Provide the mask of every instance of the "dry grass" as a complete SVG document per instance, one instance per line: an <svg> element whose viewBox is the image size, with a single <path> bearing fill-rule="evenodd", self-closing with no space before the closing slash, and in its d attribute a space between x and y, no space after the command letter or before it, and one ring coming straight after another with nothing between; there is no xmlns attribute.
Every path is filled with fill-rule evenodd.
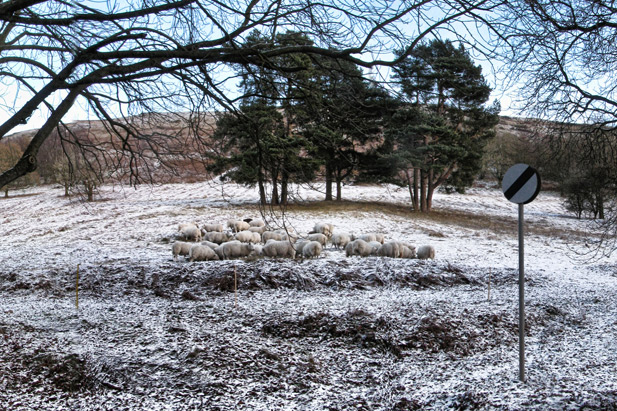
<svg viewBox="0 0 617 411"><path fill-rule="evenodd" d="M288 205L285 211L290 212L310 213L316 215L335 212L356 215L372 213L382 213L389 216L394 216L407 220L413 220L419 222L433 222L438 224L456 226L467 229L488 231L498 235L503 234L516 235L518 226L516 218L493 216L480 216L471 212L437 209L427 213L413 212L408 205L373 201L315 201ZM587 237L589 233L574 229L564 229L527 222L525 229L528 234L554 237L564 239ZM442 235L436 231L435 236Z"/></svg>

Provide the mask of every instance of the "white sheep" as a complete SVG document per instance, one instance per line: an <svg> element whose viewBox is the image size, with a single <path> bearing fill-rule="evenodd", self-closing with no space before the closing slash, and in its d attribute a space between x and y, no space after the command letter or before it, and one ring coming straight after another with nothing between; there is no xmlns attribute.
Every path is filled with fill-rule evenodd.
<svg viewBox="0 0 617 411"><path fill-rule="evenodd" d="M181 232L181 236L188 241L201 241L202 237L202 234L199 228L195 226L185 226Z"/></svg>
<svg viewBox="0 0 617 411"><path fill-rule="evenodd" d="M296 252L292 244L288 241L269 241L263 248L263 255L270 257L286 257L295 258Z"/></svg>
<svg viewBox="0 0 617 411"><path fill-rule="evenodd" d="M256 233L246 230L236 233L234 237L241 242L246 243L250 243L254 244L262 242L261 241L261 235L258 233Z"/></svg>
<svg viewBox="0 0 617 411"><path fill-rule="evenodd" d="M380 256L395 258L398 258L400 255L400 246L399 242L395 241L389 241L385 243L379 248L377 254Z"/></svg>
<svg viewBox="0 0 617 411"><path fill-rule="evenodd" d="M377 255L379 249L382 245L383 244L378 241L370 241L368 243L371 248L370 256L371 255Z"/></svg>
<svg viewBox="0 0 617 411"><path fill-rule="evenodd" d="M361 239L368 243L369 242L373 241L377 241L377 238L375 234L373 233L366 233L368 234L364 234L357 236L359 237L353 237L354 241L356 239Z"/></svg>
<svg viewBox="0 0 617 411"><path fill-rule="evenodd" d="M434 259L435 257L435 250L433 246L429 245L424 245L419 247L418 246L416 253L418 259Z"/></svg>
<svg viewBox="0 0 617 411"><path fill-rule="evenodd" d="M332 224L328 223L315 223L313 230L309 233L320 233L326 235L327 238L330 238L332 235L334 230L334 226Z"/></svg>
<svg viewBox="0 0 617 411"><path fill-rule="evenodd" d="M345 249L347 256L358 255L364 257L370 256L371 250L371 246L365 241L361 239L357 239L348 243Z"/></svg>
<svg viewBox="0 0 617 411"><path fill-rule="evenodd" d="M307 239L310 241L316 241L318 242L323 246L321 247L325 247L327 242L328 238L325 234L319 233L308 234Z"/></svg>
<svg viewBox="0 0 617 411"><path fill-rule="evenodd" d="M235 233L246 230L248 230L250 227L249 223L239 220L229 220L227 224L230 229Z"/></svg>
<svg viewBox="0 0 617 411"><path fill-rule="evenodd" d="M233 236L227 232L207 232L204 236L204 240L211 242L213 242L219 244L229 241L233 238Z"/></svg>
<svg viewBox="0 0 617 411"><path fill-rule="evenodd" d="M265 226L257 227L251 226L248 231L255 232L255 233L259 233L260 235L264 233L267 229L267 227Z"/></svg>
<svg viewBox="0 0 617 411"><path fill-rule="evenodd" d="M259 219L257 219L249 222L250 227L264 227L265 225L264 221Z"/></svg>
<svg viewBox="0 0 617 411"><path fill-rule="evenodd" d="M224 230L224 228L222 224L204 224L202 227L202 232L223 232Z"/></svg>
<svg viewBox="0 0 617 411"><path fill-rule="evenodd" d="M350 241L345 247L345 251L346 257L350 257L353 256L353 242Z"/></svg>
<svg viewBox="0 0 617 411"><path fill-rule="evenodd" d="M334 233L332 236L331 241L333 246L338 249L339 248L345 248L345 247L351 240L351 235L347 233Z"/></svg>
<svg viewBox="0 0 617 411"><path fill-rule="evenodd" d="M399 243L399 257L402 258L408 258L406 259L415 258L416 254L415 247L403 243Z"/></svg>
<svg viewBox="0 0 617 411"><path fill-rule="evenodd" d="M257 245L253 245L253 249L250 255L251 256L263 256L263 246L259 244L255 244Z"/></svg>
<svg viewBox="0 0 617 411"><path fill-rule="evenodd" d="M278 241L282 241L284 237L284 235L280 233L272 231L267 231L262 234L262 241L266 243L270 240L272 239Z"/></svg>
<svg viewBox="0 0 617 411"><path fill-rule="evenodd" d="M189 256L189 261L200 261L215 260L219 260L218 256L213 249L205 245L199 244L194 244L190 247L188 258Z"/></svg>
<svg viewBox="0 0 617 411"><path fill-rule="evenodd" d="M305 245L303 246L302 250L302 254L303 258L311 258L318 257L321 253L322 249L322 245L320 242L316 241L310 241Z"/></svg>
<svg viewBox="0 0 617 411"><path fill-rule="evenodd" d="M303 247L309 243L309 240L300 240L294 244L294 247L296 252L296 256L302 256L302 253Z"/></svg>
<svg viewBox="0 0 617 411"><path fill-rule="evenodd" d="M290 229L278 229L273 232L283 235L282 236L281 241L290 241L294 243L298 240L298 236L296 232L294 230Z"/></svg>
<svg viewBox="0 0 617 411"><path fill-rule="evenodd" d="M214 250L220 259L225 260L246 257L250 255L253 250L253 245L246 243L242 243L236 240L232 241L226 242L219 246Z"/></svg>
<svg viewBox="0 0 617 411"><path fill-rule="evenodd" d="M181 232L186 228L190 228L193 227L198 228L198 226L196 222L191 222L193 223L180 223L178 227L178 231Z"/></svg>
<svg viewBox="0 0 617 411"><path fill-rule="evenodd" d="M209 247L213 249L214 249L220 245L220 244L209 241L202 241L201 244Z"/></svg>
<svg viewBox="0 0 617 411"><path fill-rule="evenodd" d="M193 244L193 243L184 242L180 241L175 241L172 245L172 251L173 259L176 260L178 255L187 256L189 255L190 249Z"/></svg>

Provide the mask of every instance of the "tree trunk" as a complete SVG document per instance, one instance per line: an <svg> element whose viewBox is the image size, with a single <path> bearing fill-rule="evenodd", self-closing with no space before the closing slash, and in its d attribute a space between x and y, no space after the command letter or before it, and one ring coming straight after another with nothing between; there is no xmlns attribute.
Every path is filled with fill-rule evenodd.
<svg viewBox="0 0 617 411"><path fill-rule="evenodd" d="M342 201L342 177L337 177L336 182L336 188L337 192L336 197L336 201Z"/></svg>
<svg viewBox="0 0 617 411"><path fill-rule="evenodd" d="M427 195L427 176L425 171L421 169L420 174L420 207L420 211L422 212L426 212L427 210L427 201L426 203Z"/></svg>
<svg viewBox="0 0 617 411"><path fill-rule="evenodd" d="M414 171L414 197L413 201L416 206L416 211L419 211L419 188L421 177L421 173L419 168L415 168Z"/></svg>
<svg viewBox="0 0 617 411"><path fill-rule="evenodd" d="M598 193L596 197L597 206L598 212L598 217L599 219L603 219L605 218L604 207L603 195L600 193Z"/></svg>
<svg viewBox="0 0 617 411"><path fill-rule="evenodd" d="M87 200L88 202L92 202L93 201L93 197L95 186L96 185L92 182L88 180L86 180L85 182L84 180L84 185L86 192L87 196Z"/></svg>
<svg viewBox="0 0 617 411"><path fill-rule="evenodd" d="M325 166L326 189L325 201L332 201L333 198L332 195L333 171L330 162L328 161Z"/></svg>
<svg viewBox="0 0 617 411"><path fill-rule="evenodd" d="M5 187L4 194L5 194L4 197L7 198L9 197L9 191L8 187Z"/></svg>
<svg viewBox="0 0 617 411"><path fill-rule="evenodd" d="M288 182L289 178L288 173L284 171L283 174L281 181L281 199L280 204L286 205L288 201Z"/></svg>
<svg viewBox="0 0 617 411"><path fill-rule="evenodd" d="M271 204L273 205L277 205L279 204L278 187L278 183L274 181L272 189Z"/></svg>
<svg viewBox="0 0 617 411"><path fill-rule="evenodd" d="M432 200L434 191L437 186L435 183L434 178L434 172L431 168L428 173L427 189L426 204L426 211L427 213L431 211L432 207Z"/></svg>
<svg viewBox="0 0 617 411"><path fill-rule="evenodd" d="M271 174L272 193L271 198L271 204L273 205L277 205L279 204L278 183L278 172L273 170Z"/></svg>
<svg viewBox="0 0 617 411"><path fill-rule="evenodd" d="M260 204L265 206L267 204L265 188L263 180L260 177L260 180L258 181L260 200Z"/></svg>
<svg viewBox="0 0 617 411"><path fill-rule="evenodd" d="M409 192L410 194L410 198L412 205L412 211L418 211L418 186L417 182L416 173L417 169L413 169L412 173L408 168L405 171L407 179Z"/></svg>

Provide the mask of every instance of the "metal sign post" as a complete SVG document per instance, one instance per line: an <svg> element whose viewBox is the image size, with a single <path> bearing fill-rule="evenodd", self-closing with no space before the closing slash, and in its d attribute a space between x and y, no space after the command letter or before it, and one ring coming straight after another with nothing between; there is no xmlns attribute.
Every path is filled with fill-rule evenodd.
<svg viewBox="0 0 617 411"><path fill-rule="evenodd" d="M518 235L519 257L519 380L525 382L525 321L524 298L524 283L525 279L524 270L524 205L534 200L540 191L541 184L540 177L535 169L525 164L516 164L509 169L504 176L502 184L502 189L506 198L510 201L518 204Z"/></svg>

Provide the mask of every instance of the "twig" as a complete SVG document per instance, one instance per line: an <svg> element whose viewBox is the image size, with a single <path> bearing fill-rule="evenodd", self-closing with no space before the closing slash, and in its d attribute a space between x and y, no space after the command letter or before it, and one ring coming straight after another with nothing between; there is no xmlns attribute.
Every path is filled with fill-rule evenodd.
<svg viewBox="0 0 617 411"><path fill-rule="evenodd" d="M236 266L234 263L234 286L235 302L234 307L237 308L238 299L237 290L237 275Z"/></svg>

